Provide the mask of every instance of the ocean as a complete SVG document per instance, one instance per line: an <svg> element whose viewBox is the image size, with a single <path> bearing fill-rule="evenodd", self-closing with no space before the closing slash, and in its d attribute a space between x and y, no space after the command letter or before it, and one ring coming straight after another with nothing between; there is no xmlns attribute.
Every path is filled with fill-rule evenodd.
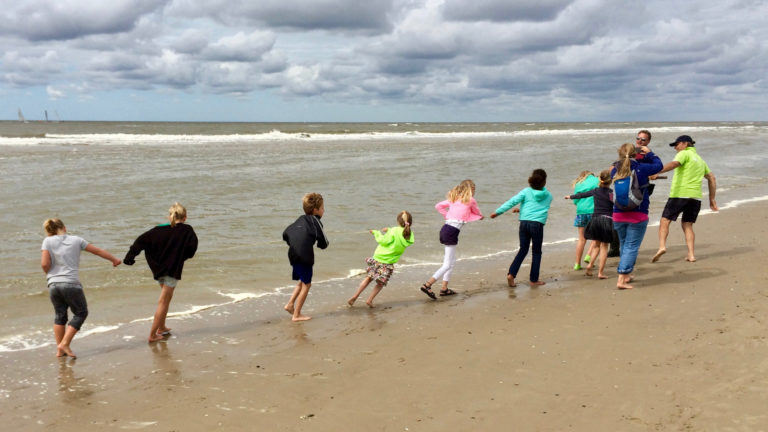
<svg viewBox="0 0 768 432"><path fill-rule="evenodd" d="M294 287L281 232L302 213L301 198L307 192L323 193L326 211L323 221L331 244L327 250L317 252L313 287L304 312L332 310L342 305L358 286L366 259L377 246L368 230L395 225L396 214L405 209L413 213L416 244L406 251L390 283L377 300L393 292L414 292L439 267L443 252L437 234L443 222L433 205L465 177L476 181L479 207L486 216L525 186L532 168L544 168L548 174L547 187L555 197L546 227L542 277L547 280L547 250L572 248L575 242L574 205L562 197L572 191L571 181L584 169L598 173L611 165L622 142L633 142L637 130L648 129L654 134L650 146L666 163L676 154L667 144L683 133L693 136L698 150L718 179L717 200L723 211L733 211L741 203L766 198L768 178L768 122L646 123L260 123L0 122L0 238L0 319L0 352L9 353L52 346L52 310L40 264L40 246L44 237L42 222L49 217L61 217L70 232L122 258L137 235L164 221L169 207L175 200L184 204L201 243L196 256L188 262L171 306L169 326L178 327L174 320L216 319L236 309L263 319L289 319L281 309ZM91 312L78 338L118 336L134 323L146 321L147 332L159 292L142 255L133 266L113 267L106 261L85 252L81 262L81 276ZM517 216L511 213L469 224L462 230L456 273L469 272L475 265L492 260L509 263L517 247ZM658 222L669 188L669 180L659 180L651 202L651 222ZM502 281L507 268L501 264L499 274Z"/></svg>

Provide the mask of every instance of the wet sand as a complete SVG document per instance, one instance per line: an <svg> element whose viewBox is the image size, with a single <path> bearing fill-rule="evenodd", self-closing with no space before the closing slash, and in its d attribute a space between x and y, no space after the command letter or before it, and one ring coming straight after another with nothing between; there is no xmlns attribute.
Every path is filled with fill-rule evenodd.
<svg viewBox="0 0 768 432"><path fill-rule="evenodd" d="M605 431L684 430L755 431L768 429L768 340L765 329L768 312L768 274L765 270L768 202L763 201L701 217L696 225L698 262L685 263L685 248L679 224L672 227L667 252L657 264L649 263L657 247L657 227L650 227L639 256L634 290L615 290L616 259L609 259L606 281L571 270L571 252L545 253L542 274L545 287L529 289L524 266L516 289L506 288L507 259L460 268L451 286L460 294L433 302L415 288L404 295L382 291L375 309L369 309L362 299L351 309L344 302L354 291L356 282L339 295L339 307L314 311L312 321L292 324L287 314L263 319L249 315L246 301L216 320L168 321L176 332L167 341L146 345L146 323L136 323L121 334L75 339L76 360L54 358L54 348L1 354L0 418L5 430L146 430L150 431L239 430L331 431L556 430Z"/></svg>

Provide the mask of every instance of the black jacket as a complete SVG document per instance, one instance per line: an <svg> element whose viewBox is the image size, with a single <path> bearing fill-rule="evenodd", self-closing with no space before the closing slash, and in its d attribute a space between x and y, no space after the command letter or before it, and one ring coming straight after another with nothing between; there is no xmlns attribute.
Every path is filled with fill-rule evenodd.
<svg viewBox="0 0 768 432"><path fill-rule="evenodd" d="M286 228L283 233L283 239L289 246L288 254L289 260L291 265L300 264L311 267L314 263L314 253L313 248L315 241L320 249L326 249L329 243L323 230L323 226L319 218L313 215L302 215L293 223Z"/></svg>
<svg viewBox="0 0 768 432"><path fill-rule="evenodd" d="M157 226L139 236L130 248L123 261L127 265L133 265L137 256L144 250L147 262L156 280L163 276L169 276L180 280L185 260L193 257L197 249L198 239L192 227L183 223L178 223L173 228L169 224Z"/></svg>

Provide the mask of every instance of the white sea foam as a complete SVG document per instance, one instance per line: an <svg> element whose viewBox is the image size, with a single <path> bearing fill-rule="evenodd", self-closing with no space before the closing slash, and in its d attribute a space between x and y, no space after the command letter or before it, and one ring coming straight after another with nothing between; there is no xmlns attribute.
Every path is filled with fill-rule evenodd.
<svg viewBox="0 0 768 432"><path fill-rule="evenodd" d="M637 128L600 128L578 129L543 128L532 130L445 132L424 132L420 131L345 133L317 133L299 132L287 133L276 129L269 132L254 134L237 134L215 135L193 134L186 135L170 134L128 134L124 133L104 134L47 134L37 137L0 137L0 145L11 146L56 145L179 145L274 142L289 141L325 142L334 141L422 140L435 139L480 139L514 137L557 136L622 135L634 134ZM716 131L762 129L767 127L746 124L742 125L672 126L654 128L654 133L677 132L695 133L709 131Z"/></svg>

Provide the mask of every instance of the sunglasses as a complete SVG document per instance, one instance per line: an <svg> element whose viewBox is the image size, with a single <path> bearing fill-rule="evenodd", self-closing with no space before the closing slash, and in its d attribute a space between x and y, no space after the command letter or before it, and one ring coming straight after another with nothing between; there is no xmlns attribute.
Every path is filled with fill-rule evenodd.
<svg viewBox="0 0 768 432"><path fill-rule="evenodd" d="M642 141L644 142L649 141L646 138L636 137L637 142L638 141Z"/></svg>

